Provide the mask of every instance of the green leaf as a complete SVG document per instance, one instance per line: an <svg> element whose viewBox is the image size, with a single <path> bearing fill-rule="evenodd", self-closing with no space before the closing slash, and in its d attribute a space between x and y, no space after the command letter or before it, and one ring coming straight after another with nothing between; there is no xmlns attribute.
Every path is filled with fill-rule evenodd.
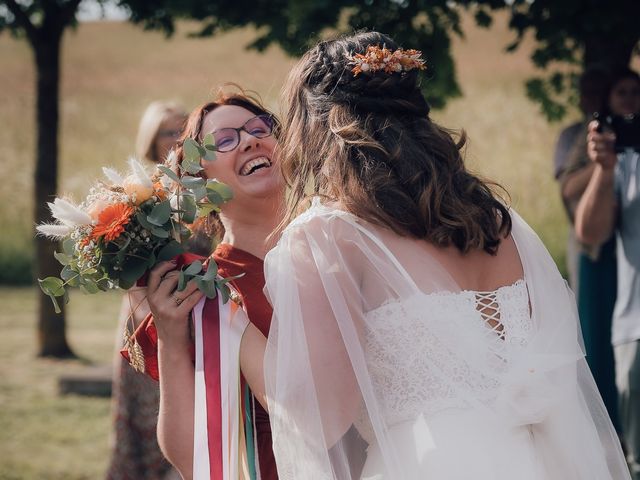
<svg viewBox="0 0 640 480"><path fill-rule="evenodd" d="M187 161L195 161L193 160L199 161L200 157L199 146L197 142L190 138L184 139L183 148L184 156Z"/></svg>
<svg viewBox="0 0 640 480"><path fill-rule="evenodd" d="M142 212L143 211L138 211L136 214L136 218L142 227L149 231L153 229L154 225L150 223L147 219L147 215Z"/></svg>
<svg viewBox="0 0 640 480"><path fill-rule="evenodd" d="M224 200L222 197L219 193L209 190L206 196L206 197L209 202L214 205L220 205L226 202Z"/></svg>
<svg viewBox="0 0 640 480"><path fill-rule="evenodd" d="M211 299L216 297L216 286L214 281L207 281L202 278L198 278L196 281L199 290L203 292L207 298Z"/></svg>
<svg viewBox="0 0 640 480"><path fill-rule="evenodd" d="M146 217L149 222L154 225L159 226L163 226L169 219L171 215L171 208L169 200L166 200L159 203L155 206L150 214Z"/></svg>
<svg viewBox="0 0 640 480"><path fill-rule="evenodd" d="M70 256L73 256L75 249L75 242L72 238L68 238L64 240L62 244L64 253Z"/></svg>
<svg viewBox="0 0 640 480"><path fill-rule="evenodd" d="M79 274L76 271L72 269L70 265L66 265L62 270L60 275L63 281L68 281Z"/></svg>
<svg viewBox="0 0 640 480"><path fill-rule="evenodd" d="M215 161L217 157L215 151L207 148L205 151L205 153L202 158L206 161ZM211 146L212 145L207 145L207 147ZM214 146L213 146L214 148L216 147Z"/></svg>
<svg viewBox="0 0 640 480"><path fill-rule="evenodd" d="M196 206L196 202L194 197L190 195L183 195L182 209L183 207L182 220L183 222L189 224L193 223L195 219L197 209Z"/></svg>
<svg viewBox="0 0 640 480"><path fill-rule="evenodd" d="M43 280L39 279L38 280L40 287L45 294L56 297L63 296L65 291L64 284L63 280L59 278L55 277L47 277Z"/></svg>
<svg viewBox="0 0 640 480"><path fill-rule="evenodd" d="M185 274L190 275L196 275L200 273L202 269L202 262L199 260L197 260L193 262L184 270Z"/></svg>
<svg viewBox="0 0 640 480"><path fill-rule="evenodd" d="M164 246L159 252L157 258L158 262L167 261L181 254L185 251L183 246L175 240L172 240Z"/></svg>
<svg viewBox="0 0 640 480"><path fill-rule="evenodd" d="M182 291L186 288L187 282L188 281L184 271L180 271L179 276L177 288L178 291Z"/></svg>
<svg viewBox="0 0 640 480"><path fill-rule="evenodd" d="M209 203L205 203L203 204L199 204L197 213L198 217L203 217L207 216L212 213L211 212L215 211L219 211L219 209L214 205Z"/></svg>
<svg viewBox="0 0 640 480"><path fill-rule="evenodd" d="M199 173L202 169L199 160L194 160L184 159L181 165L182 170L192 175Z"/></svg>
<svg viewBox="0 0 640 480"><path fill-rule="evenodd" d="M164 239L169 238L169 233L168 231L158 227L154 227L151 231L152 235L153 235L158 238Z"/></svg>
<svg viewBox="0 0 640 480"><path fill-rule="evenodd" d="M209 133L204 136L203 143L205 149L210 150L214 150L216 149L214 137L212 133Z"/></svg>
<svg viewBox="0 0 640 480"><path fill-rule="evenodd" d="M128 256L126 261L123 265L118 281L120 288L127 289L132 287L138 279L142 277L147 270L147 263L146 259L133 257Z"/></svg>
<svg viewBox="0 0 640 480"><path fill-rule="evenodd" d="M71 256L64 253L54 252L54 256L58 261L61 265L65 266L70 264L72 260Z"/></svg>
<svg viewBox="0 0 640 480"><path fill-rule="evenodd" d="M229 186L224 183L220 182L216 180L209 180L207 183L206 188L211 191L215 191L217 193L222 197L224 201L230 201L233 197L233 190Z"/></svg>
<svg viewBox="0 0 640 480"><path fill-rule="evenodd" d="M80 288L84 293L89 294L94 294L99 292L100 290L98 286L94 281L90 280L85 280L85 284L81 284Z"/></svg>
<svg viewBox="0 0 640 480"><path fill-rule="evenodd" d="M181 183L181 181L177 174L172 170L170 168L161 165L157 168L174 181L178 183Z"/></svg>
<svg viewBox="0 0 640 480"><path fill-rule="evenodd" d="M193 189L193 192L195 196L195 201L199 203L202 199L206 197L207 193L207 189L204 186L199 188Z"/></svg>
<svg viewBox="0 0 640 480"><path fill-rule="evenodd" d="M198 144L197 143L197 147L199 155L201 158L205 156L207 152L207 151L202 145Z"/></svg>
<svg viewBox="0 0 640 480"><path fill-rule="evenodd" d="M217 286L224 304L225 304L229 301L230 295L230 291L229 287L225 284L218 284Z"/></svg>
<svg viewBox="0 0 640 480"><path fill-rule="evenodd" d="M182 179L183 184L186 188L191 190L195 188L201 187L205 185L206 181L204 178L185 175Z"/></svg>
<svg viewBox="0 0 640 480"><path fill-rule="evenodd" d="M202 280L210 281L215 279L218 273L218 267L216 262L215 262L212 257L209 261L206 272L202 278L204 279Z"/></svg>

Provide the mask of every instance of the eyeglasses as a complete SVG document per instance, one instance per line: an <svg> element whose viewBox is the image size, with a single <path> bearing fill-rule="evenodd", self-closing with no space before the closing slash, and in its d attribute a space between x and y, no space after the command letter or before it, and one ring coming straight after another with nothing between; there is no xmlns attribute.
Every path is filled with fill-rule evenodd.
<svg viewBox="0 0 640 480"><path fill-rule="evenodd" d="M256 138L264 138L272 135L274 123L273 119L270 115L264 114L250 118L243 126L236 128L225 128L212 132L215 142L217 152L229 152L238 147L240 140L240 132L244 131Z"/></svg>

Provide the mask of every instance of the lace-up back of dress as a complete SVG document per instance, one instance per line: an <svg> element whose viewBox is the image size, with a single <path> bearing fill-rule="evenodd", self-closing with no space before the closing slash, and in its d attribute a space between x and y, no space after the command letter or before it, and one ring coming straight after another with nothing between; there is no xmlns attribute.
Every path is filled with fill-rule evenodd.
<svg viewBox="0 0 640 480"><path fill-rule="evenodd" d="M419 414L430 415L449 408L470 408L469 397L488 402L495 397L503 376L507 371L512 351L525 347L533 329L529 308L529 299L526 284L522 279L512 284L487 293L465 290L458 292L417 293L409 298L390 301L366 313L365 340L365 353L378 398L390 425L414 418ZM473 365L455 353L463 348L468 359L470 349L478 354ZM366 436L366 428L361 432Z"/></svg>

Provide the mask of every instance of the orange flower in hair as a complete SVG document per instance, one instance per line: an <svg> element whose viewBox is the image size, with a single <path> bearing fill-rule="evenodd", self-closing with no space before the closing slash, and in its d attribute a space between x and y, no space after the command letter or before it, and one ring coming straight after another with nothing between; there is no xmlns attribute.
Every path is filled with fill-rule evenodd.
<svg viewBox="0 0 640 480"><path fill-rule="evenodd" d="M135 210L132 206L122 203L118 203L109 206L102 211L98 217L98 222L91 234L91 238L96 239L103 236L107 243L113 241L121 235Z"/></svg>
<svg viewBox="0 0 640 480"><path fill-rule="evenodd" d="M425 61L421 58L422 52L414 49L405 50L399 49L392 51L384 46L382 48L376 45L370 45L364 54L359 54L349 55L350 65L355 65L351 70L355 78L361 73L374 73L380 71L390 74L410 71L414 69L424 70L426 68Z"/></svg>

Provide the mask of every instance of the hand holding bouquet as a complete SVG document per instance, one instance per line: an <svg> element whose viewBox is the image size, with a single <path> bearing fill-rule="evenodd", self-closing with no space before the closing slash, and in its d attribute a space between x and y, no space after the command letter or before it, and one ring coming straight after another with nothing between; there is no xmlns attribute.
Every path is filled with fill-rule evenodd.
<svg viewBox="0 0 640 480"><path fill-rule="evenodd" d="M58 298L68 301L67 286L78 287L84 292L90 294L116 287L128 289L144 276L147 271L159 262L168 260L184 252L183 243L191 234L189 227L200 217L205 217L232 198L232 193L228 186L214 179L207 180L196 175L201 171L200 158L215 160L215 145L211 135L207 135L202 145L188 138L184 144L184 158L181 165L175 165L177 156L172 152L167 159L166 166L158 165L154 174L149 174L138 160L132 158L129 162L130 171L124 177L111 168L102 168L107 180L97 182L89 191L88 195L79 205L61 197L48 204L56 223L38 225L37 232L53 239L62 241L63 251L54 255L63 266L60 277L48 277L38 281L43 292L51 297L56 311L60 311ZM226 299L230 293L226 283L232 279L219 279L215 262L210 258L206 272L202 272L202 264L199 260L181 270L178 290L184 289L189 280L194 279L199 287L209 298L214 298L218 289Z"/></svg>

